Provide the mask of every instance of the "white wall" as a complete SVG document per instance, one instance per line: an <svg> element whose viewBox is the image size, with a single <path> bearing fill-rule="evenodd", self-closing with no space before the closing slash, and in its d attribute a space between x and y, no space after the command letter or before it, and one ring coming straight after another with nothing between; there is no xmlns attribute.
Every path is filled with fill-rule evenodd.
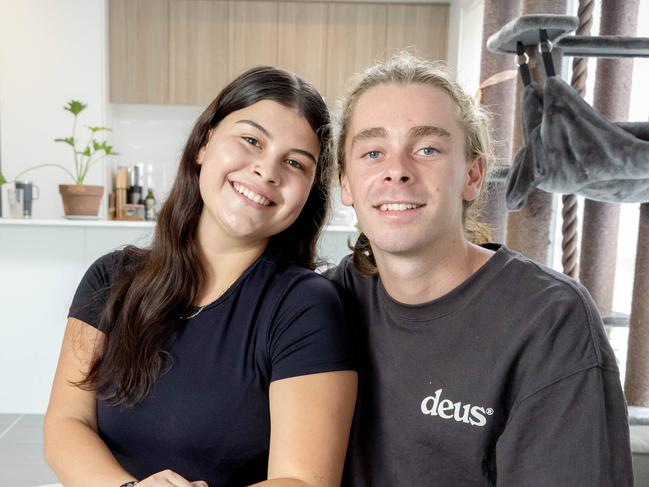
<svg viewBox="0 0 649 487"><path fill-rule="evenodd" d="M72 98L86 102L89 106L82 114L81 125L97 125L105 123L106 64L106 0L0 0L0 159L3 173L10 180L23 169L32 165L48 163L61 163L72 168L72 157L69 146L53 142L53 138L69 136L72 128L72 116L61 108ZM26 174L23 178L31 180L40 187L40 200L34 204L33 218L59 218L63 211L58 192L58 183L71 184L69 176L59 169L46 168ZM88 184L104 184L104 172L98 168L90 172L87 180Z"/></svg>

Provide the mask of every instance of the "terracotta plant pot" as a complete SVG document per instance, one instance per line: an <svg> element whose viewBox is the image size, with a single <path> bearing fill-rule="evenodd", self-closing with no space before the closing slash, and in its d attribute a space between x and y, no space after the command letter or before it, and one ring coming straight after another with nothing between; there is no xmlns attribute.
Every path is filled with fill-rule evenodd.
<svg viewBox="0 0 649 487"><path fill-rule="evenodd" d="M59 185L59 192L63 200L64 212L66 216L97 216L104 190L104 186L88 185Z"/></svg>

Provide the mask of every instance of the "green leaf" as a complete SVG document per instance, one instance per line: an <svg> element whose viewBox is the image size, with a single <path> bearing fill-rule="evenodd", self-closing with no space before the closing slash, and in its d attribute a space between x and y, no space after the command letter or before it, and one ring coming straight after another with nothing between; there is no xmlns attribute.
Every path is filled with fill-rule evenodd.
<svg viewBox="0 0 649 487"><path fill-rule="evenodd" d="M1 171L0 174L0 186L8 182L2 173Z"/></svg>
<svg viewBox="0 0 649 487"><path fill-rule="evenodd" d="M77 100L74 100L74 99L69 101L67 105L63 107L64 109L65 110L70 112L74 115L76 116L77 115L87 107L87 104L85 104Z"/></svg>
<svg viewBox="0 0 649 487"><path fill-rule="evenodd" d="M86 126L92 133L96 133L100 131L111 131L112 133L112 129L106 127L98 126Z"/></svg>
<svg viewBox="0 0 649 487"><path fill-rule="evenodd" d="M57 138L53 140L56 142L62 142L67 144L73 147L75 147L76 142L74 138L75 137L69 136L71 137L61 138Z"/></svg>
<svg viewBox="0 0 649 487"><path fill-rule="evenodd" d="M98 141L93 141L93 146L95 151L104 151L106 155L118 155L118 153L114 151L113 150L113 146L107 144L106 141L96 142Z"/></svg>
<svg viewBox="0 0 649 487"><path fill-rule="evenodd" d="M89 157L91 156L91 151L89 146L85 146L87 147L82 151L77 151L77 154L83 155Z"/></svg>

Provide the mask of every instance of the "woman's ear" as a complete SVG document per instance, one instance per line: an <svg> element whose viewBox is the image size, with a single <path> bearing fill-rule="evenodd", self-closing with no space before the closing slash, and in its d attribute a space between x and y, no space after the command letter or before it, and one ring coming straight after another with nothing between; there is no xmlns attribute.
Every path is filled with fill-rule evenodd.
<svg viewBox="0 0 649 487"><path fill-rule="evenodd" d="M463 189L462 196L465 201L473 201L479 196L481 187L483 183L485 175L485 164L482 156L477 156L468 166Z"/></svg>
<svg viewBox="0 0 649 487"><path fill-rule="evenodd" d="M205 145L200 148L196 161L196 164L201 165L202 165L203 161L204 161L205 153L211 141L212 131L212 129L210 129L207 136L207 141Z"/></svg>

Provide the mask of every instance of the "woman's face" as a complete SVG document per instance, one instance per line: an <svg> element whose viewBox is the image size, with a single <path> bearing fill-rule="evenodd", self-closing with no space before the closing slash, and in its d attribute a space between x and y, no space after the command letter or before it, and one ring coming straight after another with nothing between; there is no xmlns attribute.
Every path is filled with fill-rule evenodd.
<svg viewBox="0 0 649 487"><path fill-rule="evenodd" d="M206 146L201 149L197 162L201 167L199 182L201 195L204 205L200 225L205 225L211 237L255 244L265 244L268 238L285 230L297 219L307 199L314 181L320 145L318 138L304 117L295 108L289 108L271 100L263 100L228 115L211 131Z"/></svg>

